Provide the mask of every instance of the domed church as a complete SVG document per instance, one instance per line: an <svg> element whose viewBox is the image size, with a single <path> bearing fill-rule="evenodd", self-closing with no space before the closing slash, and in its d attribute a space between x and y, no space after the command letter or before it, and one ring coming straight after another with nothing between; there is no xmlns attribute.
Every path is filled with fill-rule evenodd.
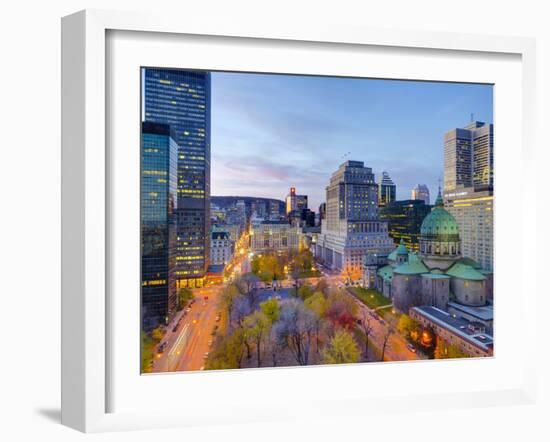
<svg viewBox="0 0 550 442"><path fill-rule="evenodd" d="M365 260L365 273L370 286L376 288L393 301L394 307L406 313L414 306L432 306L447 311L449 302L457 303L465 306L478 307L486 305L487 299L486 274L474 260L462 257L459 227L454 217L444 207L440 191L434 207L421 224L419 254L410 253L402 241L396 249L388 255L387 265L375 269Z"/></svg>

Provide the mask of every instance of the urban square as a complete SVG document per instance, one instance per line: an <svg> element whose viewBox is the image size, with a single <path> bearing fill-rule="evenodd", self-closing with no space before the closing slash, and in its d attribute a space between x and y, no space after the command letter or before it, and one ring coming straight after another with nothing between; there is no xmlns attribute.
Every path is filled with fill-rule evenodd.
<svg viewBox="0 0 550 442"><path fill-rule="evenodd" d="M141 67L141 373L148 373L489 357L494 356L493 321L494 128L492 85L280 74L266 74Z"/></svg>

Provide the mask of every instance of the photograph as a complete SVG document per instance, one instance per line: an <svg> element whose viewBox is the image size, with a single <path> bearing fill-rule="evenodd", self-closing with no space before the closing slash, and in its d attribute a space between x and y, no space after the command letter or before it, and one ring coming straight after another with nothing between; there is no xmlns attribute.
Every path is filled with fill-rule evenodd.
<svg viewBox="0 0 550 442"><path fill-rule="evenodd" d="M141 374L240 369L277 368L345 364L494 357L494 299L493 287L494 163L493 84L446 82L253 72L211 71L186 68L142 66L135 76L140 75L140 129Z"/></svg>

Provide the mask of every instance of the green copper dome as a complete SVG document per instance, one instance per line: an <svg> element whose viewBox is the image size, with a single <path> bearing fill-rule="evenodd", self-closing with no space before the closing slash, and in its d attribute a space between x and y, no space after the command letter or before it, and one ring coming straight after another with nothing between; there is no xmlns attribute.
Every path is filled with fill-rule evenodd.
<svg viewBox="0 0 550 442"><path fill-rule="evenodd" d="M427 215L423 221L421 227L421 235L433 235L437 236L442 235L457 235L459 232L458 225L455 219L448 211L441 207L435 207L430 214Z"/></svg>
<svg viewBox="0 0 550 442"><path fill-rule="evenodd" d="M433 239L440 238L443 242L448 238L456 237L459 233L459 228L455 219L443 206L443 201L439 192L434 209L427 215L423 221L421 227L421 236L427 239Z"/></svg>
<svg viewBox="0 0 550 442"><path fill-rule="evenodd" d="M396 250L396 254L399 255L408 255L409 252L408 251L403 239L401 239L400 243Z"/></svg>

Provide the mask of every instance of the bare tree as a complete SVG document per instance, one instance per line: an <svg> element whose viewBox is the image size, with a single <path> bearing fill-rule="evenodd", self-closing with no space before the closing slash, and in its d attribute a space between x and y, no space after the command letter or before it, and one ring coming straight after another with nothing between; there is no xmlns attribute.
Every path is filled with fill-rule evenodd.
<svg viewBox="0 0 550 442"><path fill-rule="evenodd" d="M260 281L259 277L252 273L247 273L242 276L241 280L244 285L245 292L244 293L250 300L251 305L254 307L257 302L256 291L257 285Z"/></svg>
<svg viewBox="0 0 550 442"><path fill-rule="evenodd" d="M385 353L385 351L387 347L389 338L393 333L393 329L389 327L388 328L384 336L383 341L381 357L381 361L384 361Z"/></svg>
<svg viewBox="0 0 550 442"><path fill-rule="evenodd" d="M252 312L252 307L248 298L243 295L240 295L234 298L233 303L231 315L231 319L238 329L244 332L244 324L245 318ZM247 359L250 359L251 355L251 350L250 345L248 341L248 336L244 333L244 344L246 348Z"/></svg>
<svg viewBox="0 0 550 442"><path fill-rule="evenodd" d="M282 302L280 318L275 327L277 334L279 340L284 342L291 352L299 365L308 365L312 339L315 329L315 317L314 313L304 307L303 303L294 299Z"/></svg>
<svg viewBox="0 0 550 442"><path fill-rule="evenodd" d="M359 328L365 337L365 347L364 352L365 356L365 360L368 361L368 357L369 339L373 329L371 321L371 318L366 309L360 309L361 315L359 326Z"/></svg>

